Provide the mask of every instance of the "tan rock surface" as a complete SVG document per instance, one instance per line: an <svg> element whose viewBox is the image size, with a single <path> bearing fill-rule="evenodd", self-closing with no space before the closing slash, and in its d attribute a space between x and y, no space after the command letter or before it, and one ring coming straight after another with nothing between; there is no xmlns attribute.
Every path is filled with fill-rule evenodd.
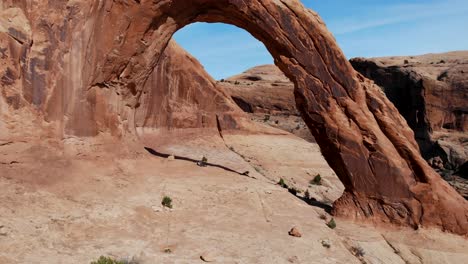
<svg viewBox="0 0 468 264"><path fill-rule="evenodd" d="M200 263L200 252L214 252L217 263L284 263L293 258L300 263L325 263L336 264L361 263L351 252L351 247L358 245L365 251L364 260L368 263L462 263L467 257L468 239L431 229L391 229L355 223L336 218L337 228L332 231L319 216L327 213L321 208L310 206L270 181L242 176L211 167L201 168L190 162L157 158L143 151L141 145L130 142L115 143L111 137L94 139L69 139L65 141L33 142L15 142L0 148L4 160L18 160L18 164L0 164L0 213L3 225L8 228L8 237L0 237L0 262L9 264L22 263L88 263L102 255L111 256L117 259L137 259L141 264L164 263ZM244 135L231 138L231 144L240 145L248 141L254 147L270 148L268 157L260 156L265 161L280 167L291 166L274 157L287 156L290 162L301 162L304 154L297 151L297 145L275 151L276 142L297 140L306 144L303 140L282 135L270 136L261 142L258 135L251 139ZM206 155L228 161L232 159L232 151L221 144L207 149ZM174 210L152 210L160 205L162 197L167 195L173 199ZM293 226L301 226L302 239L296 239L286 233ZM180 142L188 152L196 152L199 146L189 142ZM311 144L315 152L307 154L320 156L316 145ZM321 244L325 239L333 246L326 248ZM325 167L324 159L314 161ZM191 139L200 143L208 139ZM94 152L81 152L92 147ZM167 248L172 249L170 254L163 252ZM304 181L310 179L304 174Z"/></svg>

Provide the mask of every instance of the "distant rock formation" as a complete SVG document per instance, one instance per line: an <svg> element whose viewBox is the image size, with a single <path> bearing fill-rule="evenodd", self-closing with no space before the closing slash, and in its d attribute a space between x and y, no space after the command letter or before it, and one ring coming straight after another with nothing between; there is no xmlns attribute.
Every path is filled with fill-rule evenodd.
<svg viewBox="0 0 468 264"><path fill-rule="evenodd" d="M415 135L423 155L427 160L439 157L443 160L445 169L455 171L468 161L468 51L460 51L438 54L431 54L420 56L392 57L366 59L362 58L351 59L351 63L356 70L382 87L388 97L394 104L407 121L409 126L415 131Z"/></svg>
<svg viewBox="0 0 468 264"><path fill-rule="evenodd" d="M243 111L250 113L283 114L290 115L299 115L299 112L296 108L294 94L294 85L284 74L280 69L274 65L262 65L250 69L238 75L219 81L218 85L226 89L233 99Z"/></svg>
<svg viewBox="0 0 468 264"><path fill-rule="evenodd" d="M270 125L294 134L310 142L315 142L315 140L296 107L294 95L294 85L284 74L279 68L274 65L262 65L247 70L240 74L218 81L217 85L223 88L244 112L249 113L252 119L258 122Z"/></svg>
<svg viewBox="0 0 468 264"><path fill-rule="evenodd" d="M0 30L2 96L0 108L2 137L19 137L26 134L46 137L91 137L105 132L118 138L135 136L139 124L171 124L163 118L152 118L137 109L146 103L141 101L146 92L148 102L152 102L147 83L154 71L163 61L164 53L173 34L182 27L194 22L223 22L242 27L263 42L274 58L276 64L295 85L294 94L297 107L320 147L325 158L345 186L345 194L334 203L334 214L343 217L417 227L421 225L434 226L460 234L468 234L468 203L446 183L439 176L420 155L413 133L396 109L374 83L356 73L317 14L307 9L298 0L260 0L244 1L218 0L112 1L46 1L4 0L0 6L1 25ZM226 119L228 124L234 123L228 118L217 118L217 127L222 127ZM197 104L196 96L192 95L189 105ZM190 115L189 120L198 120L198 115ZM186 86L182 91L197 91ZM154 83L166 83L158 80Z"/></svg>

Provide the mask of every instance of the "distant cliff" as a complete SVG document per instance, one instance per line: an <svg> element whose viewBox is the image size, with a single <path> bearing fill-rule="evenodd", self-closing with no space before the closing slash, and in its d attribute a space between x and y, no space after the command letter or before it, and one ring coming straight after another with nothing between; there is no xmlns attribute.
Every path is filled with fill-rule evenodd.
<svg viewBox="0 0 468 264"><path fill-rule="evenodd" d="M371 79L377 84L382 87L387 96L394 104L405 118L410 126L414 131L424 157L430 159L438 156L443 159L445 168L455 170L467 162L468 150L468 51L459 51L440 54L431 54L418 56L374 58L370 59L356 58L351 60L353 67L367 78Z"/></svg>

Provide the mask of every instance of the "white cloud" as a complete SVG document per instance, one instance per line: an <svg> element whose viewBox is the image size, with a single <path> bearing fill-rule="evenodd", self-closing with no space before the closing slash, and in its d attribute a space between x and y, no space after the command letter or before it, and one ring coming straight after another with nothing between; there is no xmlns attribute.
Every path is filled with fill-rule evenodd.
<svg viewBox="0 0 468 264"><path fill-rule="evenodd" d="M447 0L443 1L439 1L414 4L390 4L379 6L374 6L372 10L367 8L358 14L336 19L327 25L336 35L351 33L362 30L405 22L418 20L428 18L464 14L468 14L468 2L465 0Z"/></svg>

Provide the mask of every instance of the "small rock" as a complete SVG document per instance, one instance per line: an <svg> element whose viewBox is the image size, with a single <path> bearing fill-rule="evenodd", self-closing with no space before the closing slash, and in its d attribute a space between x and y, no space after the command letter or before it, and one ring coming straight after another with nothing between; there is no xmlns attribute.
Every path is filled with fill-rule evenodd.
<svg viewBox="0 0 468 264"><path fill-rule="evenodd" d="M0 225L0 236L6 236L7 234L7 232L4 226L2 225Z"/></svg>
<svg viewBox="0 0 468 264"><path fill-rule="evenodd" d="M170 161L171 161L175 160L175 156L174 155L170 155L167 159Z"/></svg>
<svg viewBox="0 0 468 264"><path fill-rule="evenodd" d="M297 256L293 256L293 257L288 258L288 262L291 263L299 263L299 258Z"/></svg>
<svg viewBox="0 0 468 264"><path fill-rule="evenodd" d="M210 252L204 252L204 253L200 255L200 259L204 261L205 262L214 262L215 260L215 259L214 255Z"/></svg>
<svg viewBox="0 0 468 264"><path fill-rule="evenodd" d="M323 240L322 239L321 243L323 247L327 248L331 248L331 242L327 239Z"/></svg>
<svg viewBox="0 0 468 264"><path fill-rule="evenodd" d="M294 227L289 231L289 235L295 237L302 237L302 235L296 227Z"/></svg>

